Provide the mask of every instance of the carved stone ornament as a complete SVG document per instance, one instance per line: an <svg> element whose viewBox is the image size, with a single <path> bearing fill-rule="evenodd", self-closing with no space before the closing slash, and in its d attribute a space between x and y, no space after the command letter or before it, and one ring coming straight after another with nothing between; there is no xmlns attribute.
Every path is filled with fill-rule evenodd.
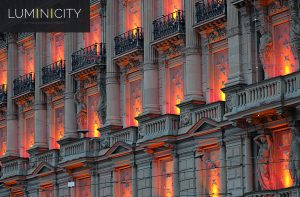
<svg viewBox="0 0 300 197"><path fill-rule="evenodd" d="M191 125L191 114L189 113L184 113L186 114L182 114L180 117L180 122L182 127L188 126Z"/></svg>
<svg viewBox="0 0 300 197"><path fill-rule="evenodd" d="M269 9L270 16L271 15L273 15L284 11L288 9L288 1L286 0L275 0L270 4Z"/></svg>
<svg viewBox="0 0 300 197"><path fill-rule="evenodd" d="M226 113L232 112L234 104L233 102L233 98L232 94L226 94L226 96L225 109Z"/></svg>
<svg viewBox="0 0 300 197"><path fill-rule="evenodd" d="M294 186L298 186L300 183L300 133L299 128L295 127L290 127L291 133L291 143L290 147L289 164L289 169L293 180Z"/></svg>
<svg viewBox="0 0 300 197"><path fill-rule="evenodd" d="M271 63L270 63L273 59L273 45L272 34L263 28L261 30L261 34L259 50L259 57L262 64L265 70L266 70L268 65L271 65Z"/></svg>
<svg viewBox="0 0 300 197"><path fill-rule="evenodd" d="M106 121L106 108L107 104L106 99L106 77L105 72L101 72L98 76L99 76L98 84L98 88L100 93L100 101L98 103L97 109L98 117L102 125L104 125Z"/></svg>
<svg viewBox="0 0 300 197"><path fill-rule="evenodd" d="M103 132L102 134L101 132L100 143L100 149L105 149L110 147L109 138L109 136L107 132Z"/></svg>
<svg viewBox="0 0 300 197"><path fill-rule="evenodd" d="M216 28L215 30L208 34L208 39L209 43L211 43L219 41L226 38L227 35L226 28Z"/></svg>
<svg viewBox="0 0 300 197"><path fill-rule="evenodd" d="M75 100L77 104L77 119L78 129L83 130L87 129L87 108L86 101L85 96L86 98L86 91L84 87L84 82L83 84L81 80L80 82L80 84L75 94Z"/></svg>

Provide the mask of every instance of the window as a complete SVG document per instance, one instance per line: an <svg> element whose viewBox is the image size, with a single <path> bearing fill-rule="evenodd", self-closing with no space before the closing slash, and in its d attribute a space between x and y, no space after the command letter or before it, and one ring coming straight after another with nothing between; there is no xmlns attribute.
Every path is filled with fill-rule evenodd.
<svg viewBox="0 0 300 197"><path fill-rule="evenodd" d="M167 94L166 112L168 113L175 114L179 114L180 112L180 110L176 105L180 103L184 98L184 90L183 73L183 69L182 65L177 65L179 66L174 66L169 68L168 72L167 81L168 87L167 92L166 96Z"/></svg>
<svg viewBox="0 0 300 197"><path fill-rule="evenodd" d="M41 197L53 197L53 193L54 189L52 185L46 185L48 186L44 186L40 188L41 192Z"/></svg>
<svg viewBox="0 0 300 197"><path fill-rule="evenodd" d="M51 36L51 58L52 62L57 62L55 61L63 60L64 58L64 34L62 33L53 33Z"/></svg>
<svg viewBox="0 0 300 197"><path fill-rule="evenodd" d="M29 157L29 153L28 155L27 150L31 148L34 144L34 120L33 116L25 119L24 137L23 144L24 147L22 153L23 151L23 157Z"/></svg>
<svg viewBox="0 0 300 197"><path fill-rule="evenodd" d="M214 148L205 150L203 156L200 160L200 172L199 170L200 176L200 187L203 192L206 196L212 196L216 197L219 196L220 190L220 149L218 148Z"/></svg>
<svg viewBox="0 0 300 197"><path fill-rule="evenodd" d="M116 197L131 197L132 195L132 172L131 168L127 167L128 168L122 168L118 169L115 171L116 175L117 183L115 191L116 195Z"/></svg>
<svg viewBox="0 0 300 197"><path fill-rule="evenodd" d="M164 159L160 159L156 162L155 179L156 179L155 184L156 192L157 192L159 197L172 197L173 195L173 186L174 182L173 177L173 160L170 158L162 158Z"/></svg>
<svg viewBox="0 0 300 197"><path fill-rule="evenodd" d="M132 30L133 29L137 27L141 27L141 4L140 0L129 0L131 1L127 1L125 7L125 20L126 28L125 26L126 31Z"/></svg>
<svg viewBox="0 0 300 197"><path fill-rule="evenodd" d="M84 33L84 46L87 47L92 45L96 43L100 43L100 16L98 15L91 17L90 24L90 32L86 33Z"/></svg>
<svg viewBox="0 0 300 197"><path fill-rule="evenodd" d="M91 181L89 177L84 178L78 179L77 179L75 184L76 190L76 195L74 196L79 197L90 197L91 195L91 190L90 192L91 186L90 188L91 182Z"/></svg>
<svg viewBox="0 0 300 197"><path fill-rule="evenodd" d="M23 60L23 75L33 72L34 72L34 47L31 45L27 47L24 47Z"/></svg>
<svg viewBox="0 0 300 197"><path fill-rule="evenodd" d="M227 81L229 72L228 59L228 51L227 49L223 49L216 51L213 48L213 52L211 54L210 79L210 98L210 102L223 101L225 100L225 94L220 89L224 88L225 84Z"/></svg>
<svg viewBox="0 0 300 197"><path fill-rule="evenodd" d="M180 10L182 10L182 0L164 0L163 3L163 15L166 15L174 12Z"/></svg>
<svg viewBox="0 0 300 197"><path fill-rule="evenodd" d="M126 126L137 126L138 124L137 120L135 120L135 116L136 117L142 113L142 81L141 79L137 79L127 83L127 102L126 109L127 113L126 120Z"/></svg>
<svg viewBox="0 0 300 197"><path fill-rule="evenodd" d="M7 131L6 127L1 127L0 130L0 157L4 155L6 151L6 143L7 135Z"/></svg>
<svg viewBox="0 0 300 197"><path fill-rule="evenodd" d="M100 132L97 130L100 126L100 122L98 116L97 110L99 99L99 93L95 94L88 96L87 110L88 122L88 131L89 129L88 136L91 137L100 137Z"/></svg>
<svg viewBox="0 0 300 197"><path fill-rule="evenodd" d="M54 109L54 115L53 120L54 118L54 125L53 123L54 128L51 137L51 148L58 149L59 147L59 143L58 145L57 141L64 137L64 106L62 106Z"/></svg>

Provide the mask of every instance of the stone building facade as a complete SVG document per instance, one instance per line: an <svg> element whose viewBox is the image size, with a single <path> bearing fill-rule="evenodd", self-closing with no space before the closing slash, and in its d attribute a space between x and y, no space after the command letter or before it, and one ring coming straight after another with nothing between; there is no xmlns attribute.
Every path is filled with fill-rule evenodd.
<svg viewBox="0 0 300 197"><path fill-rule="evenodd" d="M100 0L91 2L91 33L39 33L1 34L0 49L0 147L1 158L0 197L26 197L90 197L111 197L232 196L259 197L276 196L300 196L300 77L299 73L300 43L300 4L298 0Z"/></svg>

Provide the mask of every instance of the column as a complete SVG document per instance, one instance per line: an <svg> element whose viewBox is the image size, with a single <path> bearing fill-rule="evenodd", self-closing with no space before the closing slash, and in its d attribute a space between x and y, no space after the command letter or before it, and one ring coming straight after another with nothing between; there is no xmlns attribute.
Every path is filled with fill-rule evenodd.
<svg viewBox="0 0 300 197"><path fill-rule="evenodd" d="M144 74L143 83L143 111L142 115L153 114L160 114L159 97L159 75L158 66L156 62L155 63L155 58L157 58L155 51L151 46L153 27L152 22L154 19L154 11L155 5L154 7L155 0L148 0L144 2L143 11L144 45L144 63L143 70Z"/></svg>
<svg viewBox="0 0 300 197"><path fill-rule="evenodd" d="M7 75L8 73L7 88L7 150L5 156L6 157L15 156L19 156L18 143L18 133L17 112L17 108L16 104L12 101L13 93L13 81L16 77L18 73L18 55L16 40L16 35L12 34L8 34L8 68Z"/></svg>
<svg viewBox="0 0 300 197"><path fill-rule="evenodd" d="M245 191L246 193L254 191L253 190L253 168L252 155L252 151L251 138L247 135L244 140L244 149L245 155L244 159L245 159L244 163L246 167L245 168L245 178L246 183L245 186Z"/></svg>
<svg viewBox="0 0 300 197"><path fill-rule="evenodd" d="M116 18L116 14L115 10L117 7L117 2L115 1L110 1L107 5L107 13L108 17L105 17L107 26L106 31L106 35L109 35L106 40L107 58L107 69L106 84L107 94L107 112L106 125L114 125L119 126L121 125L120 106L120 89L119 74L119 70L117 66L113 61L112 59L114 55L114 38L116 30L116 23L115 25Z"/></svg>
<svg viewBox="0 0 300 197"><path fill-rule="evenodd" d="M54 197L59 197L59 187L58 183L55 183L53 189L54 190L53 193Z"/></svg>
<svg viewBox="0 0 300 197"><path fill-rule="evenodd" d="M180 192L179 177L179 161L177 153L175 151L175 154L173 156L173 171L174 177L173 175L174 183L174 197L178 197L180 196Z"/></svg>
<svg viewBox="0 0 300 197"><path fill-rule="evenodd" d="M185 0L185 7L186 13L185 11L186 29L186 39L185 62L184 76L185 92L185 101L204 101L202 89L202 83L201 60L199 43L200 43L199 37L193 28L194 20L194 10L195 0Z"/></svg>
<svg viewBox="0 0 300 197"><path fill-rule="evenodd" d="M46 65L46 33L36 33L35 59L34 72L35 70L35 89L34 108L33 106L34 112L34 144L33 149L47 149L48 147L47 138L46 119L46 112L45 97L43 93L40 88L41 84L42 74L42 67Z"/></svg>
<svg viewBox="0 0 300 197"><path fill-rule="evenodd" d="M241 30L239 24L239 13L237 7L236 9L232 3L230 3L234 0L230 0L227 4L227 18L228 50L229 72L228 81L225 87L229 87L238 86L245 83L244 80L242 71L242 67L241 52L242 51L241 44Z"/></svg>
<svg viewBox="0 0 300 197"><path fill-rule="evenodd" d="M97 195L97 183L98 185L97 180L97 176L96 169L91 169L91 195L92 197L96 197Z"/></svg>
<svg viewBox="0 0 300 197"><path fill-rule="evenodd" d="M227 175L226 158L226 150L225 143L223 142L221 142L220 157L220 168L221 168L220 172L221 186L221 191L220 191L225 197L227 194Z"/></svg>
<svg viewBox="0 0 300 197"><path fill-rule="evenodd" d="M77 50L76 41L76 33L66 33L64 38L65 54L66 65L65 90L64 98L65 106L64 104L65 114L65 125L64 138L62 139L68 139L77 138L78 136L77 130L76 111L76 106L73 89L74 85L73 83L74 81L72 77L69 73L71 72L71 54Z"/></svg>
<svg viewBox="0 0 300 197"><path fill-rule="evenodd" d="M132 197L138 197L137 188L138 190L137 185L137 166L135 162L134 162L132 166Z"/></svg>

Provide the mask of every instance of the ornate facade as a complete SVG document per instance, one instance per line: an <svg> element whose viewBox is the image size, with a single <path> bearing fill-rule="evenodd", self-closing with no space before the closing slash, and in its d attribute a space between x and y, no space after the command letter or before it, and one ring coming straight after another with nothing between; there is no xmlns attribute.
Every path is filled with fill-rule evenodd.
<svg viewBox="0 0 300 197"><path fill-rule="evenodd" d="M298 0L101 0L91 1L91 33L40 33L0 34L0 196L53 197L73 196L78 197L120 197L227 196L262 197L277 196L300 197L300 61L300 4Z"/></svg>

